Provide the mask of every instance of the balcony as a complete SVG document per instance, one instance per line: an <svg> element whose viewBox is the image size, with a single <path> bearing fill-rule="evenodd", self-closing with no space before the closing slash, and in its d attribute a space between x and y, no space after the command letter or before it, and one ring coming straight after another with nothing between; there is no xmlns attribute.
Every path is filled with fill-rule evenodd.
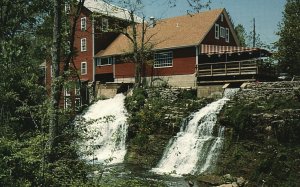
<svg viewBox="0 0 300 187"><path fill-rule="evenodd" d="M254 59L238 61L222 62L209 63L199 64L197 67L197 80L199 84L223 83L228 82L230 83L235 82L250 82L258 80L259 77L266 77L266 75L272 74L271 68L266 68L264 64L262 59L258 58L259 59Z"/></svg>

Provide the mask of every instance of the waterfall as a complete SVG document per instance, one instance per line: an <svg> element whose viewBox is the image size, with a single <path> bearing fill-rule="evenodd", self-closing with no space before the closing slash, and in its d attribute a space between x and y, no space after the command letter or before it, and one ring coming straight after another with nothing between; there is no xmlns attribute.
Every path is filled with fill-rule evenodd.
<svg viewBox="0 0 300 187"><path fill-rule="evenodd" d="M124 102L125 96L122 94L117 94L114 98L105 100L100 100L95 103L89 107L85 114L82 116L86 126L83 130L85 135L85 140L81 146L81 151L85 153L83 157L87 160L92 162L112 164L119 163L123 162L126 151L125 143L126 139L127 132L126 115L126 110L124 106Z"/></svg>
<svg viewBox="0 0 300 187"><path fill-rule="evenodd" d="M217 160L217 157L222 147L224 136L224 127L219 128L217 137L212 135L216 124L218 114L224 105L229 99L238 89L226 89L223 98L209 104L187 118L183 123L181 128L177 135L171 139L161 159L156 168L153 168L152 171L159 174L170 174L177 175L201 173L208 171L214 166Z"/></svg>

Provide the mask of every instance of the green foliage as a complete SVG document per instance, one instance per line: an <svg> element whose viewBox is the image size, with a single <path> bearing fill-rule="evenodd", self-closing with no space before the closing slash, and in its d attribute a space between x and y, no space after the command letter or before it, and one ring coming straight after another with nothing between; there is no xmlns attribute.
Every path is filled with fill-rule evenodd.
<svg viewBox="0 0 300 187"><path fill-rule="evenodd" d="M300 103L297 97L297 88L290 94L282 94L267 92L266 95L262 94L253 95L248 98L244 95L235 98L222 110L220 123L227 127L224 150L218 162L218 172L222 175L229 173L234 175L246 177L250 181L249 186L256 186L264 185L271 186L296 186L299 182L299 164L296 158L300 155L299 148L300 121L298 112L294 112L300 108Z"/></svg>
<svg viewBox="0 0 300 187"><path fill-rule="evenodd" d="M263 112L273 113L277 111L288 109L296 109L300 108L300 102L295 102L295 99L293 95L290 95L289 97L277 95L272 95L266 99L266 98L262 97L257 97L255 101L250 102L246 100L241 100L229 108L226 108L221 119L221 123L226 126L234 128L234 137L238 138L242 137L246 138L257 138L256 134L253 127L256 126L256 122L251 121L253 115L262 113ZM291 121L292 122L287 121L286 127L283 132L284 135L286 131L292 133L292 128L296 126L291 124L297 124L297 122Z"/></svg>
<svg viewBox="0 0 300 187"><path fill-rule="evenodd" d="M285 72L291 75L300 75L300 26L299 28L300 22L300 4L299 0L287 0L283 14L283 22L279 26L279 30L278 34L280 38L276 45L277 45L278 49L278 53L279 67L281 72Z"/></svg>
<svg viewBox="0 0 300 187"><path fill-rule="evenodd" d="M125 104L125 106L129 111L134 112L138 111L144 106L145 102L145 101L147 97L146 91L142 88L137 88L133 90L133 92L132 96L126 97Z"/></svg>
<svg viewBox="0 0 300 187"><path fill-rule="evenodd" d="M244 25L239 24L234 28L236 33L237 33L237 36L241 46L246 47L246 36L247 34L244 27L242 26Z"/></svg>

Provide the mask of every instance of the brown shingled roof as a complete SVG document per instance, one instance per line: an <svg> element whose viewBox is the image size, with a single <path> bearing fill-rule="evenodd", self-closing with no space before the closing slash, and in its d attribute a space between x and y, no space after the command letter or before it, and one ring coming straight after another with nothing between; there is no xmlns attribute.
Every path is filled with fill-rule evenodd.
<svg viewBox="0 0 300 187"><path fill-rule="evenodd" d="M163 49L167 49L190 46L194 46L199 45L213 26L215 22L223 11L225 12L224 9L216 9L214 10L208 11L195 14L191 16L191 15L180 16L161 20L157 21L156 26L147 30L146 38L151 38L151 43L154 44L153 50ZM132 51L132 44L126 36L121 34L104 50L99 52L96 56L108 56L124 54L124 53Z"/></svg>

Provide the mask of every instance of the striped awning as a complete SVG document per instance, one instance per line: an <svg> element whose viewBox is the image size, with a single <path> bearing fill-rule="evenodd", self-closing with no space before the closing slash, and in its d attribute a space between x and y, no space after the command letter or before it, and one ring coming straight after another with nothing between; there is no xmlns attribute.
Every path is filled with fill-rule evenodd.
<svg viewBox="0 0 300 187"><path fill-rule="evenodd" d="M260 51L264 53L263 57L264 56L270 53L269 51L263 49L257 48L242 47L234 46L225 46L213 45L201 44L200 47L200 54L212 55L215 54L225 54L240 53L249 52L249 53L257 51Z"/></svg>

